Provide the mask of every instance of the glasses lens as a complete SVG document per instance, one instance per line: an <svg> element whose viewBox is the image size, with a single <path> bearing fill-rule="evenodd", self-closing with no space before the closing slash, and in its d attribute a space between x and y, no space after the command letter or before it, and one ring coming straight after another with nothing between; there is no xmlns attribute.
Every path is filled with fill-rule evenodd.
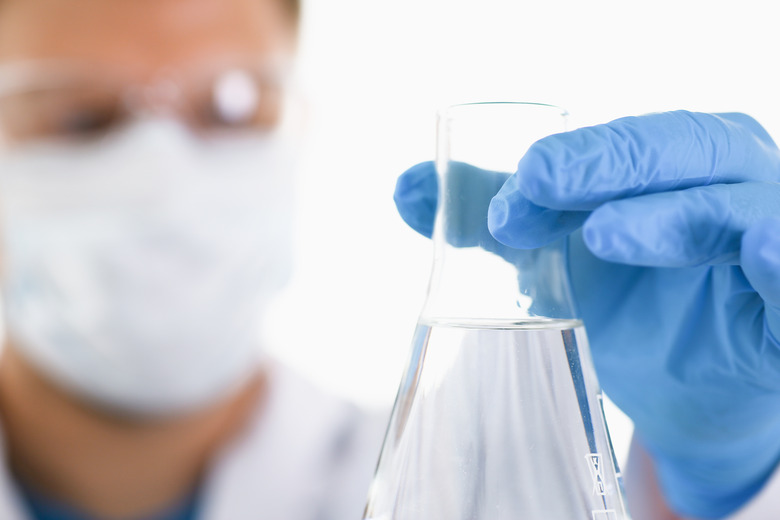
<svg viewBox="0 0 780 520"><path fill-rule="evenodd" d="M14 143L47 139L82 139L99 137L109 132L121 123L122 111L115 92L93 86L74 86L65 87L21 90L17 92L0 96L0 131L7 142Z"/></svg>
<svg viewBox="0 0 780 520"><path fill-rule="evenodd" d="M206 133L241 130L270 131L277 127L282 119L284 100L284 87L280 77L262 71L240 68L225 70L211 78L199 89L195 89L190 100L191 123L197 131Z"/></svg>

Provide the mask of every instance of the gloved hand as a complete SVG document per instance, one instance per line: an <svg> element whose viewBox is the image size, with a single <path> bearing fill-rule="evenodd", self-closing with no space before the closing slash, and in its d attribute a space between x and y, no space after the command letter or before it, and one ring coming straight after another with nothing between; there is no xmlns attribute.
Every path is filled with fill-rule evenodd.
<svg viewBox="0 0 780 520"><path fill-rule="evenodd" d="M532 248L571 232L569 262L575 296L589 334L594 361L603 389L635 422L637 436L653 457L661 488L671 508L682 516L719 519L738 509L761 488L780 461L780 186L780 151L758 122L742 114L702 114L683 111L620 119L610 123L547 137L533 145L492 201L487 216L493 237L511 247ZM399 180L394 198L404 219L415 229L429 236L437 202L436 180L431 162L411 168Z"/></svg>

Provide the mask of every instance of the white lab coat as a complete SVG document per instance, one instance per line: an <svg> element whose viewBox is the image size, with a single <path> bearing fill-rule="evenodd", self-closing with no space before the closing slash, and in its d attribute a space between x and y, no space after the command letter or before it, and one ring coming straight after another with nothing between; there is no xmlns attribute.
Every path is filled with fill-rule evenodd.
<svg viewBox="0 0 780 520"><path fill-rule="evenodd" d="M387 413L368 414L353 406L320 391L286 368L276 365L271 379L269 399L255 415L246 431L219 456L204 484L201 520L360 520L388 418ZM780 470L759 496L728 520L780 520ZM0 450L0 520L30 520L25 511Z"/></svg>
<svg viewBox="0 0 780 520"><path fill-rule="evenodd" d="M245 431L218 457L204 483L201 515L198 520L360 520L390 412L367 413L318 389L287 368L275 364L270 380L268 400L259 408ZM0 520L30 520L5 463L4 455L0 457Z"/></svg>

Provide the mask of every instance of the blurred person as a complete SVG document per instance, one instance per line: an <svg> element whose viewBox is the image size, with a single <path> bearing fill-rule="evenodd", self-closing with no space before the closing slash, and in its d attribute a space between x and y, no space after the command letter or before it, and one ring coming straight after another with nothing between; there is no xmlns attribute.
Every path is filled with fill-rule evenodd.
<svg viewBox="0 0 780 520"><path fill-rule="evenodd" d="M317 389L263 355L256 338L261 314L285 280L290 263L291 197L296 138L290 124L290 69L294 55L300 6L293 0L0 0L0 178L2 285L7 336L0 363L0 413L4 451L0 463L0 520L122 519L145 520L339 519L360 517L386 422L386 414L370 415Z"/></svg>

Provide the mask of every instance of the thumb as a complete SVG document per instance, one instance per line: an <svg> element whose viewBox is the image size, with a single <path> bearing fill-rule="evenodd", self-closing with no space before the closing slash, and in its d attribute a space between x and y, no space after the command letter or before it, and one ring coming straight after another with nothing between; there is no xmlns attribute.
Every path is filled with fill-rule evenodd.
<svg viewBox="0 0 780 520"><path fill-rule="evenodd" d="M462 162L450 161L445 171L449 212L448 219L447 240L454 245L462 247L480 245L483 241L494 242L487 229L488 207L493 196L497 193L508 177L506 173L485 170ZM394 200L401 216L408 225L421 234L428 237L432 236L439 195L439 183L434 162L424 162L412 167L400 176L396 185Z"/></svg>
<svg viewBox="0 0 780 520"><path fill-rule="evenodd" d="M780 217L771 217L762 220L752 225L743 236L741 250L741 262L742 268L749 282L765 302L765 318L767 327L776 340L780 340Z"/></svg>
<svg viewBox="0 0 780 520"><path fill-rule="evenodd" d="M404 221L417 232L429 238L433 232L435 216L438 203L438 181L434 163L429 161L415 165L402 174L397 181L394 196L394 201L399 212Z"/></svg>

